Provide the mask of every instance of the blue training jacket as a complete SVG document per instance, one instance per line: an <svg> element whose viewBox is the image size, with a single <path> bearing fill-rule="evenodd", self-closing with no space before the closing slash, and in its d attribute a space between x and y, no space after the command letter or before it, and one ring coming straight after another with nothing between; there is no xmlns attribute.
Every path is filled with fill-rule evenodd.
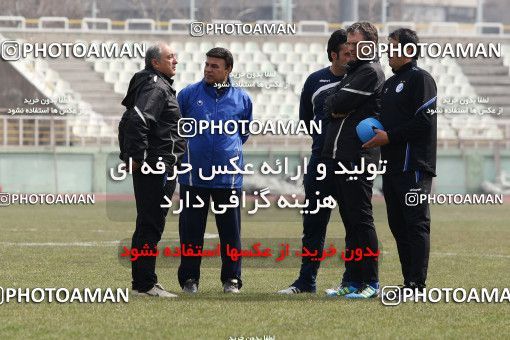
<svg viewBox="0 0 510 340"><path fill-rule="evenodd" d="M187 139L187 149L181 162L192 164L192 171L179 176L179 183L185 185L209 188L242 188L242 174L220 174L209 180L204 180L199 177L199 169L201 169L203 177L211 175L212 166L227 166L228 170L235 170L234 166L229 162L233 157L239 157L236 163L241 169L244 165L243 160L242 146L248 138L248 134L242 136L241 124L238 124L238 132L234 134L218 133L218 128L212 131L210 128ZM195 119L198 127L200 120L207 120L211 127L211 122L240 121L252 121L252 103L250 97L243 89L231 86L226 88L219 95L216 88L202 81L189 85L180 91L177 97L182 117ZM227 131L232 131L232 123L228 123ZM245 123L246 128L249 123Z"/></svg>

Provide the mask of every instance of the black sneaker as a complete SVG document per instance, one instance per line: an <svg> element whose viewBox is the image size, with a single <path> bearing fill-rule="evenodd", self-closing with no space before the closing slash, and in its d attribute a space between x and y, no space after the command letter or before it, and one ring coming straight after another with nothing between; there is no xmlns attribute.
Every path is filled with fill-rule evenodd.
<svg viewBox="0 0 510 340"><path fill-rule="evenodd" d="M223 287L224 293L239 293L239 284L237 279L230 279L225 282L224 281Z"/></svg>
<svg viewBox="0 0 510 340"><path fill-rule="evenodd" d="M196 280L192 279L188 279L184 284L183 289L182 287L183 292L193 294L198 293L198 283Z"/></svg>
<svg viewBox="0 0 510 340"><path fill-rule="evenodd" d="M409 283L404 285L401 289L401 293L403 296L404 292L404 289L411 290L411 294L410 297L415 297L413 296L417 293L415 292L423 292L423 290L427 287L423 284L415 283L416 282L411 282ZM408 295L410 294L408 293L407 293Z"/></svg>
<svg viewBox="0 0 510 340"><path fill-rule="evenodd" d="M291 286L285 289L281 290L280 289L277 293L277 294L288 295L290 295L304 293L303 291L302 291L298 288L294 286Z"/></svg>

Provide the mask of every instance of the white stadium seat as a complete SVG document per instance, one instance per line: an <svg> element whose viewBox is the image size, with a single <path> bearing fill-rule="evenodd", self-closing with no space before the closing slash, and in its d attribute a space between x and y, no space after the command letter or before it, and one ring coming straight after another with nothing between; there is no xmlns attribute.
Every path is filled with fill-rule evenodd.
<svg viewBox="0 0 510 340"><path fill-rule="evenodd" d="M278 71L285 74L288 73L292 73L293 71L293 65L291 63L283 62L278 65Z"/></svg>
<svg viewBox="0 0 510 340"><path fill-rule="evenodd" d="M306 64L298 63L296 64L294 64L294 73L301 74L307 74L309 70L307 65Z"/></svg>
<svg viewBox="0 0 510 340"><path fill-rule="evenodd" d="M177 90L202 79L206 52L215 46L226 47L234 54L234 71L245 76L234 80L242 82L256 81L265 85L274 83L289 84L289 88L249 87L245 88L254 100L254 115L260 119L297 119L300 97L304 82L311 73L330 65L326 51L326 44L318 39L313 43L282 41L277 39L249 40L232 37L223 41L183 39L176 37L176 41L170 43L173 50L178 53L178 65L174 84ZM472 97L478 95L456 60L452 58L420 58L418 62L419 66L429 71L436 81L438 88L438 106L443 105L442 99L446 97ZM495 124L495 120L476 115L469 117L453 115L438 115L438 138L450 140L498 140L504 137L504 132ZM124 95L131 75L144 67L143 59L118 59L106 60L91 58L88 61L91 68L102 76L105 82L113 84L115 92ZM67 83L62 81L57 72L51 69L46 61L40 59L23 62L25 68L40 75L43 82L52 93L60 93L70 90ZM389 65L387 55L383 55L380 62L387 77L394 75ZM246 76L247 72L272 72L254 80ZM506 49L510 50L510 46L504 45Z"/></svg>
<svg viewBox="0 0 510 340"><path fill-rule="evenodd" d="M237 59L245 63L253 62L254 61L254 57L252 53L250 52L240 52Z"/></svg>
<svg viewBox="0 0 510 340"><path fill-rule="evenodd" d="M119 94L124 95L126 94L129 86L129 82L127 82L117 81L114 85L114 91Z"/></svg>
<svg viewBox="0 0 510 340"><path fill-rule="evenodd" d="M185 51L191 53L195 53L200 50L199 45L195 42L194 42L189 41L185 43L184 48ZM179 54L179 51L176 52Z"/></svg>
<svg viewBox="0 0 510 340"><path fill-rule="evenodd" d="M137 61L126 61L124 64L124 71L128 72L135 73L141 70L140 65Z"/></svg>
<svg viewBox="0 0 510 340"><path fill-rule="evenodd" d="M286 61L286 54L284 53L278 52L274 52L276 53L271 54L270 61L273 63L281 63Z"/></svg>
<svg viewBox="0 0 510 340"><path fill-rule="evenodd" d="M211 49L215 46L210 42L201 42L200 45L200 52L204 55Z"/></svg>
<svg viewBox="0 0 510 340"><path fill-rule="evenodd" d="M133 75L133 74L126 71L127 72L121 72L119 75L119 77L118 81L128 83L131 79Z"/></svg>
<svg viewBox="0 0 510 340"><path fill-rule="evenodd" d="M301 54L309 52L309 45L308 45L304 43L298 43L294 45L294 52L298 54Z"/></svg>
<svg viewBox="0 0 510 340"><path fill-rule="evenodd" d="M122 60L112 60L109 64L109 71L118 72L123 71L124 69L124 64Z"/></svg>
<svg viewBox="0 0 510 340"><path fill-rule="evenodd" d="M267 54L271 54L278 51L278 48L276 43L274 42L265 42L262 47L262 51Z"/></svg>
<svg viewBox="0 0 510 340"><path fill-rule="evenodd" d="M327 55L326 45L324 45L317 43L313 43L310 45L309 52L310 52L318 54L318 55L323 54Z"/></svg>
<svg viewBox="0 0 510 340"><path fill-rule="evenodd" d="M104 73L104 81L108 83L114 83L118 81L119 79L119 73L114 71L108 71Z"/></svg>
<svg viewBox="0 0 510 340"><path fill-rule="evenodd" d="M282 53L288 54L292 54L292 53L294 50L294 48L292 44L290 43L284 42L278 44L278 51Z"/></svg>
<svg viewBox="0 0 510 340"><path fill-rule="evenodd" d="M245 51L248 52L255 52L260 51L260 49L257 43L252 41L248 41L245 45Z"/></svg>
<svg viewBox="0 0 510 340"><path fill-rule="evenodd" d="M94 66L94 70L97 72L103 73L107 71L109 68L109 62L104 60L97 60L93 61Z"/></svg>
<svg viewBox="0 0 510 340"><path fill-rule="evenodd" d="M184 45L180 42L175 42L175 41L170 43L170 47L174 53L175 53L179 54L184 49Z"/></svg>

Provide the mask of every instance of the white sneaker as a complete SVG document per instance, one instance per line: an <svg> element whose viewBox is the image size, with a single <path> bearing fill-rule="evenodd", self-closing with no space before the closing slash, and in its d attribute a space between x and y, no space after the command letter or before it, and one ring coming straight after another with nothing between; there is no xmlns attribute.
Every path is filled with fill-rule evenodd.
<svg viewBox="0 0 510 340"><path fill-rule="evenodd" d="M329 288L325 290L326 295L330 296L335 295L336 295L336 294L340 288L338 287L334 288Z"/></svg>
<svg viewBox="0 0 510 340"><path fill-rule="evenodd" d="M132 294L135 296L150 296L166 298L174 298L178 297L178 296L167 291L158 283L156 283L153 288L146 292L140 292L136 290L132 290Z"/></svg>
<svg viewBox="0 0 510 340"><path fill-rule="evenodd" d="M302 291L296 287L292 286L291 286L287 288L279 291L278 290L277 294L287 295L290 295L302 293Z"/></svg>
<svg viewBox="0 0 510 340"><path fill-rule="evenodd" d="M335 295L336 295L336 293L344 288L344 287L341 282L337 287L331 288L326 289L325 291L326 295L330 296Z"/></svg>

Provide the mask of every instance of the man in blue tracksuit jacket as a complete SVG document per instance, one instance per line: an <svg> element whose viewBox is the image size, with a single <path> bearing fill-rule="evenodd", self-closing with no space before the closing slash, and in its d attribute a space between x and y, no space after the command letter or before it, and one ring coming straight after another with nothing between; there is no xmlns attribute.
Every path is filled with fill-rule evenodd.
<svg viewBox="0 0 510 340"><path fill-rule="evenodd" d="M184 203L189 196L189 207L184 207L180 215L179 224L180 243L186 247L203 246L207 218L211 197L216 208L222 204L229 204L231 195L239 196L242 185L242 174L216 174L212 179L212 166L227 166L228 170L236 170L230 160L236 158L236 166L243 167L243 159L242 146L249 136L241 127L252 120L252 105L251 100L245 91L232 85L229 76L233 66L233 55L225 48L214 48L207 52L203 80L197 83L189 85L178 94L178 100L182 116L186 119L195 119L197 128L201 121L208 121L210 127L221 125L225 128L227 120L239 125L236 133L226 133L232 131L232 123L228 123L228 128L221 133L216 129L208 129L187 138L188 147L182 162L191 164L193 170L179 176L180 196ZM227 244L232 248L241 249L240 231L241 227L240 214L240 205L215 216L221 244L221 256L222 260L221 277L224 293L237 293L242 286L241 275L241 258L234 262L226 253ZM191 293L198 293L201 257L182 256L178 272L178 280L184 292ZM201 201L205 202L202 208L192 208Z"/></svg>

